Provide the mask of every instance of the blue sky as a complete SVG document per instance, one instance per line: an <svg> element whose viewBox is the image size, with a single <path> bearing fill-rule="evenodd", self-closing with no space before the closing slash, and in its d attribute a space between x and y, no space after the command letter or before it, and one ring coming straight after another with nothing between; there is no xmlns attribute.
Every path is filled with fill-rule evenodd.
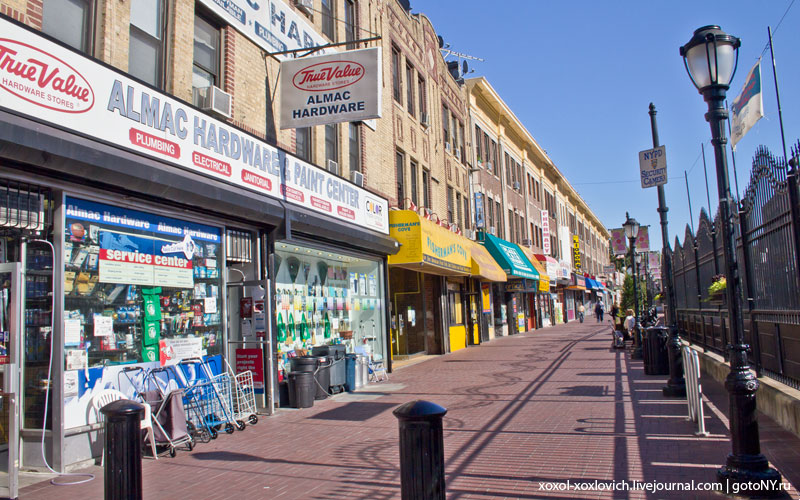
<svg viewBox="0 0 800 500"><path fill-rule="evenodd" d="M469 61L474 76L485 76L607 227L620 227L628 210L641 224L651 225L651 247L661 247L656 188L642 189L639 182L638 152L652 147L648 104L656 104L660 142L667 147L668 183L665 190L669 212L670 245L678 234L681 241L690 216L683 170L687 170L695 227L701 207L708 207L700 145L705 145L713 215L718 203L715 168L709 126L703 117L708 108L686 73L679 51L697 28L711 23L742 39L737 72L727 96L730 103L739 93L746 76L768 43L767 26L772 26L787 150L800 138L800 65L797 58L800 53L800 1L795 3L775 30L793 0L663 1L576 1L512 0L489 2L470 0L411 0L412 12L422 12L430 18L440 36L456 51L483 58L485 62ZM758 145L766 145L774 154L782 155L779 121L769 49L762 58L762 84L765 115L737 145L736 158L739 186L743 192L749 178L751 161ZM731 185L735 189L730 155Z"/></svg>

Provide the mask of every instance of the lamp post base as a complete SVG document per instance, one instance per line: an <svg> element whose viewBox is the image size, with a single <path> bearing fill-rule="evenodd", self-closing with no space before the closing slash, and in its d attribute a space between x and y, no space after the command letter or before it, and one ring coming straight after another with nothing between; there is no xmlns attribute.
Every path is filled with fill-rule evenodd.
<svg viewBox="0 0 800 500"><path fill-rule="evenodd" d="M682 346L678 332L677 327L671 327L668 343L669 370L670 376L666 386L662 387L662 393L664 397L686 398L686 389L682 356L681 352Z"/></svg>
<svg viewBox="0 0 800 500"><path fill-rule="evenodd" d="M723 487L723 491L727 494L743 495L748 497L771 498L786 496L787 492L783 490L781 474L775 469L768 466L768 462L763 455L745 455L735 456L731 454L728 458L728 464L717 470L717 478Z"/></svg>

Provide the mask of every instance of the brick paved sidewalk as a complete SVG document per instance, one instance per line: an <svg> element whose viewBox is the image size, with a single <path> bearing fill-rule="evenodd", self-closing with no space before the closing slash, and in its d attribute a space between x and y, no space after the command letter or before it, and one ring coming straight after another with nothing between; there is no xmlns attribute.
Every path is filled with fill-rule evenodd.
<svg viewBox="0 0 800 500"><path fill-rule="evenodd" d="M704 391L712 398L705 411L709 438L694 437L692 424L685 421L685 402L665 399L660 393L666 377L644 376L641 361L631 361L626 353L611 349L608 327L589 322L559 326L496 340L398 370L388 383L372 384L366 391L317 402L311 410L284 410L243 431L200 445L192 452L179 452L178 457L143 461L145 499L292 499L333 500L352 498L376 500L399 498L397 423L390 410L411 399L427 399L449 408L444 423L448 499L553 498L722 498L712 492L571 491L540 490L540 482L598 481L607 487L618 481L714 482L715 472L731 449L725 418L727 407L725 390L710 379L703 380ZM762 451L793 485L800 485L800 440L761 415ZM21 499L102 498L102 469L94 467L98 479L82 486L57 487L45 482L22 489Z"/></svg>

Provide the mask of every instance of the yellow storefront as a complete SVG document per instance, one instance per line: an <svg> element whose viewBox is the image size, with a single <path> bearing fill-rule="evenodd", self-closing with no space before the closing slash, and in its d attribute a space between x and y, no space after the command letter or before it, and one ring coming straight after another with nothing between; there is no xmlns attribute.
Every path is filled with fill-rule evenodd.
<svg viewBox="0 0 800 500"><path fill-rule="evenodd" d="M476 306L480 320L475 322L473 329L473 341L476 345L481 339L488 340L494 338L494 322L492 318L492 297L491 282L507 282L507 275L487 251L485 247L472 241L471 251L472 273L473 277L479 280L476 287L477 294L471 295L471 299L476 300Z"/></svg>
<svg viewBox="0 0 800 500"><path fill-rule="evenodd" d="M390 280L392 347L393 356L403 359L422 353L439 354L464 348L467 344L467 328L471 326L470 302L465 300L469 276L472 272L471 241L408 210L396 210L389 213L390 235L400 243L400 251L388 259Z"/></svg>

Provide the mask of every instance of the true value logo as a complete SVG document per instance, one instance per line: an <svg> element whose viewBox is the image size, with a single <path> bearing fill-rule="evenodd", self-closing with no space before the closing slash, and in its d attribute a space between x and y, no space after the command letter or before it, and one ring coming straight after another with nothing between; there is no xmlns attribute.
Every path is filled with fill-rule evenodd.
<svg viewBox="0 0 800 500"><path fill-rule="evenodd" d="M91 109L94 103L94 93L88 81L74 68L54 55L27 44L9 39L0 39L0 86L12 94L35 105L59 112L70 113L82 113Z"/></svg>
<svg viewBox="0 0 800 500"><path fill-rule="evenodd" d="M353 61L331 61L312 65L297 71L293 78L293 83L296 88L307 91L328 91L343 88L351 85L362 79L365 73L364 68L362 65Z"/></svg>

